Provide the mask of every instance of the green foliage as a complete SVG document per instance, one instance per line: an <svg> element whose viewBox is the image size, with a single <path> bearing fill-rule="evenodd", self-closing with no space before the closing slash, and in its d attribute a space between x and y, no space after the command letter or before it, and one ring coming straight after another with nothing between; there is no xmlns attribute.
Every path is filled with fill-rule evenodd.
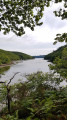
<svg viewBox="0 0 67 120"><path fill-rule="evenodd" d="M63 8L61 8L57 11L54 11L55 15L56 16L61 17L62 20L67 19L67 10L66 12L67 5L67 1L65 0L55 0L55 3L62 2L63 2Z"/></svg>
<svg viewBox="0 0 67 120"><path fill-rule="evenodd" d="M55 70L53 71L58 73L65 78L67 78L67 47L63 49L65 50L62 51L62 55L61 58L57 57L56 57L54 61L53 60L54 65L50 65L50 69L53 70Z"/></svg>
<svg viewBox="0 0 67 120"><path fill-rule="evenodd" d="M0 74L1 74L5 71L7 71L10 67L11 66L8 66L0 68Z"/></svg>
<svg viewBox="0 0 67 120"><path fill-rule="evenodd" d="M56 57L59 57L61 59L64 54L64 53L61 52L66 48L67 48L67 45L66 45L64 46L63 46L59 48L55 51L52 51L54 52L47 54L49 55L45 55L44 59L46 59L52 62L54 61Z"/></svg>
<svg viewBox="0 0 67 120"><path fill-rule="evenodd" d="M67 33L62 33L64 34L57 34L55 40L54 44L56 44L58 42L66 42L67 44Z"/></svg>
<svg viewBox="0 0 67 120"><path fill-rule="evenodd" d="M24 53L18 52L11 52L19 56L20 59L24 60L28 59L32 59L33 57Z"/></svg>
<svg viewBox="0 0 67 120"><path fill-rule="evenodd" d="M0 64L5 64L10 63L10 61L9 57L5 55L4 57L4 54L0 54Z"/></svg>
<svg viewBox="0 0 67 120"><path fill-rule="evenodd" d="M40 20L43 16L44 6L48 7L50 6L50 2L52 1L53 2L52 0L38 0L34 1L34 2L30 0L22 0L24 1L18 0L6 0L8 1L4 0L5 1L1 0L0 3L0 31L3 30L3 33L6 34L10 32L11 31L15 33L16 35L20 36L24 34L25 34L24 27L28 27L32 30L34 30L34 27L37 25L41 25L44 23L40 22ZM64 9L61 8L59 11L54 11L55 15L62 18L62 19L66 19L67 17L67 13L65 8L67 7L66 0L65 1L63 0L56 0L54 1L55 3L62 2L64 6ZM37 12L34 12L35 11Z"/></svg>
<svg viewBox="0 0 67 120"><path fill-rule="evenodd" d="M0 49L0 65L5 64L9 64L13 61L18 60L24 59L22 60L28 59L32 59L33 57L29 55L23 53L17 52L11 52L3 50Z"/></svg>
<svg viewBox="0 0 67 120"><path fill-rule="evenodd" d="M2 120L18 120L18 118L13 115L6 115L8 116L4 116L3 115Z"/></svg>
<svg viewBox="0 0 67 120"><path fill-rule="evenodd" d="M8 64L12 62L14 60L19 60L20 59L19 56L16 55L8 51L2 50L0 48L0 64L2 65L3 64L7 64L8 62Z"/></svg>
<svg viewBox="0 0 67 120"><path fill-rule="evenodd" d="M57 11L54 11L55 15L56 16L61 17L62 20L66 19L67 21L67 12L66 7L67 9L67 1L65 0L55 0L55 3L62 2L63 4L63 8L61 8ZM67 44L67 33L63 33L61 34L57 34L55 40L54 44L56 44L58 42L66 42Z"/></svg>
<svg viewBox="0 0 67 120"><path fill-rule="evenodd" d="M11 106L11 115L7 115L9 114L4 111L2 111L0 112L1 114L1 118L4 120L67 120L67 87L61 89L57 89L49 85L48 83L49 79L50 81L52 80L52 76L53 76L53 80L56 79L52 74L45 74L41 72L37 72L37 73L32 74L27 77L28 79L29 80L23 83L16 84L12 86L11 87L11 92L10 94L12 99Z"/></svg>
<svg viewBox="0 0 67 120"><path fill-rule="evenodd" d="M5 104L6 100L6 99L7 95L6 97L7 93L7 90L5 85L3 84L5 83L1 84L0 85L0 103Z"/></svg>
<svg viewBox="0 0 67 120"><path fill-rule="evenodd" d="M3 30L4 32L4 34L9 33L11 31L13 31L16 35L20 36L24 34L25 33L24 28L24 27L28 27L32 30L34 30L35 25L40 25L43 23L39 21L42 17L43 16L44 6L48 6L47 7L51 4L49 4L51 0L47 1L49 0L43 1L45 0L35 0L37 1L26 0L20 1L22 0L13 0L15 1L11 0L6 0L8 1L4 0L5 1L1 0L0 3L0 31ZM34 9L36 11L36 15L34 11Z"/></svg>

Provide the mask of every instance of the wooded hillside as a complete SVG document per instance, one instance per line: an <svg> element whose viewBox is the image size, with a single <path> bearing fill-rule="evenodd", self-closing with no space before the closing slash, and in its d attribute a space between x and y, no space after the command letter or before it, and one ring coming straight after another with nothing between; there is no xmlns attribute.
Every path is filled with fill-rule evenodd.
<svg viewBox="0 0 67 120"><path fill-rule="evenodd" d="M55 51L54 51L51 53L47 55L45 55L44 59L48 60L52 62L54 61L56 57L57 57L61 58L62 56L62 51L65 50L63 49L67 47L67 45L66 45L64 46L63 46L59 48Z"/></svg>
<svg viewBox="0 0 67 120"><path fill-rule="evenodd" d="M4 64L8 64L15 60L18 60L23 59L23 60L27 59L31 59L33 57L31 56L23 53L17 52L13 52L7 51L0 49L0 65Z"/></svg>
<svg viewBox="0 0 67 120"><path fill-rule="evenodd" d="M18 55L20 59L26 60L27 59L32 59L33 57L27 54L19 52L11 52L14 53L16 55Z"/></svg>

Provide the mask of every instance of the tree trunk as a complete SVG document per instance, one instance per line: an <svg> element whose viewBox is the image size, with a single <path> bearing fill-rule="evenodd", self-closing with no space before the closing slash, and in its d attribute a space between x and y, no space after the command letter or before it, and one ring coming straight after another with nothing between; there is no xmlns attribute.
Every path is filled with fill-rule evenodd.
<svg viewBox="0 0 67 120"><path fill-rule="evenodd" d="M7 99L8 111L10 115L10 103L11 99L10 94L10 87L7 87Z"/></svg>

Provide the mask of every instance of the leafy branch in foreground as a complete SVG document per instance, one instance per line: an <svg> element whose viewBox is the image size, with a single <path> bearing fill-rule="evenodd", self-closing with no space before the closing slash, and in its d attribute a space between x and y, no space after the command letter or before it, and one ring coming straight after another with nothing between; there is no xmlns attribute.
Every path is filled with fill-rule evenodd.
<svg viewBox="0 0 67 120"><path fill-rule="evenodd" d="M64 34L57 34L55 40L54 45L58 42L63 42L67 43L67 33L62 33Z"/></svg>
<svg viewBox="0 0 67 120"><path fill-rule="evenodd" d="M61 3L62 1L63 7L58 10L59 11L54 11L55 15L55 16L60 17L61 17L62 20L67 20L67 0L55 0L55 4L56 3L60 2ZM64 40L67 44L67 33L62 33L64 34L57 34L55 40L54 44L56 44L58 42L64 42Z"/></svg>
<svg viewBox="0 0 67 120"><path fill-rule="evenodd" d="M6 34L10 32L11 31L15 33L16 35L20 36L24 34L25 34L24 28L27 27L28 27L32 30L34 30L34 27L37 25L41 25L44 23L40 22L40 20L43 16L44 7L46 7L44 6L48 7L50 6L50 2L54 2L57 3L61 2L64 6L65 9L67 7L67 3L66 0L54 0L56 1L48 0L22 0L24 1L20 0L0 0L0 31L2 30L4 34ZM67 18L67 14L66 10L61 8L57 13L55 10L55 15L62 18L62 19L66 19Z"/></svg>
<svg viewBox="0 0 67 120"><path fill-rule="evenodd" d="M49 0L43 1L45 0L35 0L37 1L33 0L35 1L27 0L22 0L24 1L20 0L6 0L8 1L4 0L1 0L0 3L0 30L3 30L4 32L4 34L9 33L11 31L13 31L16 35L20 36L24 34L25 33L24 28L24 27L28 27L32 30L34 30L35 25L40 25L43 23L38 21L42 18L43 15L44 7L45 6L49 6L49 4L51 0L47 1Z"/></svg>
<svg viewBox="0 0 67 120"><path fill-rule="evenodd" d="M62 2L63 6L61 9L60 7L58 11L54 11L55 15L56 16L61 17L62 20L67 19L67 8L66 10L67 6L67 0L55 0L55 3L61 2L60 3Z"/></svg>

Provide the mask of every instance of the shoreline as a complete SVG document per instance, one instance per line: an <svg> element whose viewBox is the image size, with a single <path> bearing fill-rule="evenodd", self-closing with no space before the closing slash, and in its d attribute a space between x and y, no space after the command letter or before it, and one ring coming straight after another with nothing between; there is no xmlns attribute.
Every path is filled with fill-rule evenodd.
<svg viewBox="0 0 67 120"><path fill-rule="evenodd" d="M12 66L10 65L14 64L14 62L12 62L8 64L4 64L0 65L0 69L1 68L9 66Z"/></svg>
<svg viewBox="0 0 67 120"><path fill-rule="evenodd" d="M1 68L9 66L14 65L20 61L22 60L17 60L19 61L13 61L10 63L0 65L0 69Z"/></svg>

